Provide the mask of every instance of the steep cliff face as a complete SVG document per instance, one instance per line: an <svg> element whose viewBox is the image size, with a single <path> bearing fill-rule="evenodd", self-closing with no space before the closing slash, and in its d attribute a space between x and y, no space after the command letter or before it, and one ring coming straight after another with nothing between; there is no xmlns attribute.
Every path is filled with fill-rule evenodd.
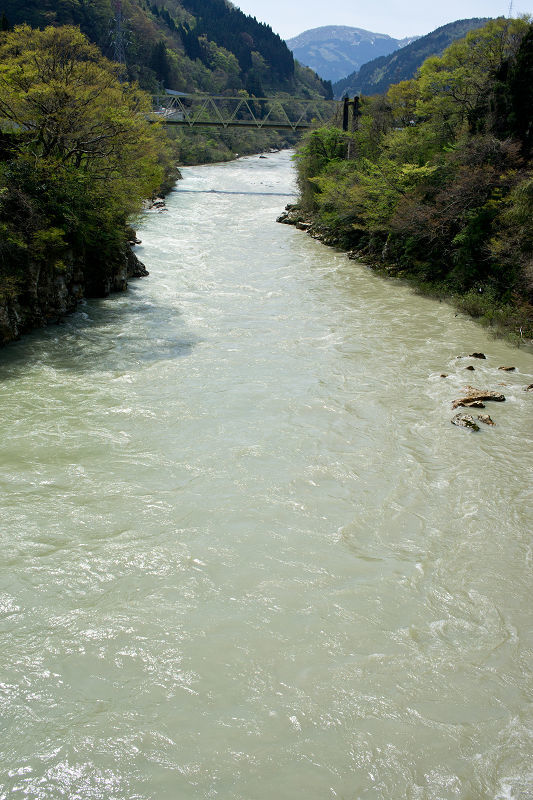
<svg viewBox="0 0 533 800"><path fill-rule="evenodd" d="M76 256L70 253L60 271L51 264L30 264L27 273L27 281L20 291L9 296L0 297L0 346L18 339L23 334L33 329L57 322L65 315L73 311L83 297L105 297L111 293L126 290L129 279L146 276L148 272L133 252L128 244L124 244L111 262L97 263L98 259L87 254Z"/></svg>

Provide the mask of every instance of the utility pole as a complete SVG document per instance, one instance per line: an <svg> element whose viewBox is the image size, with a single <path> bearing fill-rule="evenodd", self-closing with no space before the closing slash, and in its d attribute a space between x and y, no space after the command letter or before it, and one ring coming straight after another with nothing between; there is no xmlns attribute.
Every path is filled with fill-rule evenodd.
<svg viewBox="0 0 533 800"><path fill-rule="evenodd" d="M345 96L343 99L343 116L342 129L344 132L348 131L349 105L350 105L349 97Z"/></svg>
<svg viewBox="0 0 533 800"><path fill-rule="evenodd" d="M126 65L125 42L123 23L122 0L114 0L115 17L115 21L113 40L113 46L114 60L119 63Z"/></svg>
<svg viewBox="0 0 533 800"><path fill-rule="evenodd" d="M350 129L350 133L354 133L357 129L358 125L358 119L361 114L360 107L360 100L359 96L355 96L352 102L348 97L344 97L343 114L343 131L348 132L349 128L349 108L352 107L352 117ZM349 138L347 146L347 161L355 157L355 152L352 153L352 139Z"/></svg>

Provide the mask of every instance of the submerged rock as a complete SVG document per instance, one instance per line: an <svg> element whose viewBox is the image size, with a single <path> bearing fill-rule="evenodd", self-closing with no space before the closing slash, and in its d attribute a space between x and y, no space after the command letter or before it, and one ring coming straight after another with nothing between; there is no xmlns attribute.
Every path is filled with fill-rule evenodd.
<svg viewBox="0 0 533 800"><path fill-rule="evenodd" d="M443 378L447 378L448 376L448 374L444 373L440 374L440 377Z"/></svg>
<svg viewBox="0 0 533 800"><path fill-rule="evenodd" d="M488 425L490 426L494 426L495 424L494 422L488 414L482 414L477 416L477 419L483 423Z"/></svg>
<svg viewBox="0 0 533 800"><path fill-rule="evenodd" d="M498 369L503 371L510 372L515 371L516 367L512 366L502 366L498 367Z"/></svg>
<svg viewBox="0 0 533 800"><path fill-rule="evenodd" d="M472 416L467 414L458 414L453 417L451 421L453 425L466 428L475 431L479 431L480 429Z"/></svg>
<svg viewBox="0 0 533 800"><path fill-rule="evenodd" d="M486 355L483 353L479 352L475 352L469 355L471 357L479 359L486 359Z"/></svg>
<svg viewBox="0 0 533 800"><path fill-rule="evenodd" d="M533 391L533 384L530 384L530 385L524 388L524 391Z"/></svg>

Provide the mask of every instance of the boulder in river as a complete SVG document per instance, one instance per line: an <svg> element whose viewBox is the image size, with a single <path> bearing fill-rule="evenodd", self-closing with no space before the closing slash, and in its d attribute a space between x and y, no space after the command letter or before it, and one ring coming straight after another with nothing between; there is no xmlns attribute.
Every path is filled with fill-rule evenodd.
<svg viewBox="0 0 533 800"><path fill-rule="evenodd" d="M475 431L479 431L480 429L472 416L468 414L458 414L453 417L451 421L453 425L466 428Z"/></svg>
<svg viewBox="0 0 533 800"><path fill-rule="evenodd" d="M477 419L483 423L488 425L490 426L494 426L495 424L494 422L488 414L481 414L477 416Z"/></svg>
<svg viewBox="0 0 533 800"><path fill-rule="evenodd" d="M447 378L448 376L448 374L444 373L440 374L440 377L443 378Z"/></svg>
<svg viewBox="0 0 533 800"><path fill-rule="evenodd" d="M483 353L479 352L475 352L469 355L471 357L479 359L486 359L486 355Z"/></svg>
<svg viewBox="0 0 533 800"><path fill-rule="evenodd" d="M530 384L530 385L524 388L524 391L533 391L533 384Z"/></svg>
<svg viewBox="0 0 533 800"><path fill-rule="evenodd" d="M468 399L464 398L454 402L453 408L461 407L478 408L485 408L484 404L481 400L477 399Z"/></svg>
<svg viewBox="0 0 533 800"><path fill-rule="evenodd" d="M498 367L498 369L503 371L510 372L515 371L516 367L512 366L502 366Z"/></svg>
<svg viewBox="0 0 533 800"><path fill-rule="evenodd" d="M465 387L466 395L452 402L452 409L462 406L472 406L473 403L488 401L502 402L505 401L505 396L496 392L488 390L482 390L469 386ZM476 405L476 407L484 407L482 406Z"/></svg>
<svg viewBox="0 0 533 800"><path fill-rule="evenodd" d="M474 366L470 365L465 368L465 369L470 371L474 371L475 370Z"/></svg>

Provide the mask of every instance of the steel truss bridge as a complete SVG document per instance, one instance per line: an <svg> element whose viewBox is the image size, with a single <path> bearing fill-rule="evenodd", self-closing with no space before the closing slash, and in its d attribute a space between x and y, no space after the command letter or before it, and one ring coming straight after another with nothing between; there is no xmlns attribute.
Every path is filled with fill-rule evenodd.
<svg viewBox="0 0 533 800"><path fill-rule="evenodd" d="M310 100L293 97L273 97L269 98L231 97L180 93L153 95L153 111L149 119L171 125L193 128L198 127L270 129L293 131L305 130L331 121L341 104L335 101L320 99Z"/></svg>

